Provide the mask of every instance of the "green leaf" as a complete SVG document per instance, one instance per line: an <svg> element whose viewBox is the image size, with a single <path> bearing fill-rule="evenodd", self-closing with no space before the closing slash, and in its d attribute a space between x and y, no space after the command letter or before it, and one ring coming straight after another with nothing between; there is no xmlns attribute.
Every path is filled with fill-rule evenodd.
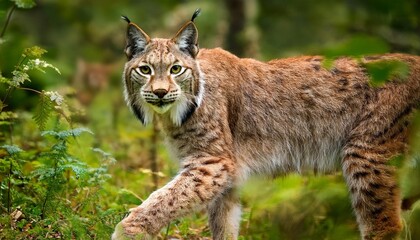
<svg viewBox="0 0 420 240"><path fill-rule="evenodd" d="M51 115L52 112L54 108L54 105L50 99L48 95L47 97L43 92L40 96L39 102L35 110L35 112L33 118L41 131L45 129L46 124Z"/></svg>
<svg viewBox="0 0 420 240"><path fill-rule="evenodd" d="M30 81L29 75L25 72L17 70L15 70L12 72L13 76L12 81L10 83L12 86L17 87L24 83L26 81Z"/></svg>
<svg viewBox="0 0 420 240"><path fill-rule="evenodd" d="M364 65L368 72L370 79L370 85L377 87L382 85L388 81L395 80L399 81L403 81L408 75L410 70L408 65L403 62L395 60L385 60L381 61L365 63Z"/></svg>
<svg viewBox="0 0 420 240"><path fill-rule="evenodd" d="M403 163L405 159L404 155L398 155L393 157L386 163L389 165L394 166L398 168L402 167L403 165Z"/></svg>
<svg viewBox="0 0 420 240"><path fill-rule="evenodd" d="M34 0L12 0L12 2L14 2L18 8L24 8L28 9L34 7L36 4Z"/></svg>
<svg viewBox="0 0 420 240"><path fill-rule="evenodd" d="M54 70L58 73L61 74L58 68L57 68L51 64L50 64L45 61L41 60L38 58L36 59L30 59L23 67L24 70L28 70L35 69L44 73L45 73L44 69L49 68L53 69Z"/></svg>
<svg viewBox="0 0 420 240"><path fill-rule="evenodd" d="M43 54L47 52L48 51L38 46L33 46L35 47L26 48L23 53L26 56L30 58L40 58Z"/></svg>
<svg viewBox="0 0 420 240"><path fill-rule="evenodd" d="M10 155L14 155L20 152L22 152L22 148L21 150L18 146L12 145L4 145L0 146L0 148L1 148L5 149L8 153Z"/></svg>
<svg viewBox="0 0 420 240"><path fill-rule="evenodd" d="M18 118L18 115L16 113L9 111L4 111L0 113L0 120L14 120Z"/></svg>
<svg viewBox="0 0 420 240"><path fill-rule="evenodd" d="M69 137L75 137L80 135L83 133L89 133L93 135L93 133L90 129L86 128L75 128L75 129L60 131L61 132L51 131L44 131L40 134L43 136L49 135L54 136L60 139L65 139Z"/></svg>
<svg viewBox="0 0 420 240"><path fill-rule="evenodd" d="M99 148L92 148L92 151L100 154L104 160L108 160L111 164L116 162L116 160L110 153L106 152Z"/></svg>
<svg viewBox="0 0 420 240"><path fill-rule="evenodd" d="M86 164L82 164L78 163L80 164L66 164L62 165L62 168L65 169L69 169L73 171L76 176L76 178L79 178L88 173L89 173L89 168Z"/></svg>
<svg viewBox="0 0 420 240"><path fill-rule="evenodd" d="M2 75L0 71L0 83L9 83L10 81L11 80L3 76Z"/></svg>

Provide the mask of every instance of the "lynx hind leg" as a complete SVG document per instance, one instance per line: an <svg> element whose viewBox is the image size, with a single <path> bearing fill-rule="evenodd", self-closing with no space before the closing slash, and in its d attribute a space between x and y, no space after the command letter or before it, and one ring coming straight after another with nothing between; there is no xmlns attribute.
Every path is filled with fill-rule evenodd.
<svg viewBox="0 0 420 240"><path fill-rule="evenodd" d="M238 237L241 213L241 208L239 198L236 193L235 189L229 189L218 197L212 201L208 207L209 223L212 234L214 240L236 240Z"/></svg>
<svg viewBox="0 0 420 240"><path fill-rule="evenodd" d="M346 145L343 162L343 173L350 191L353 207L363 239L396 239L402 229L402 225L400 213L401 200L396 178L395 167L388 165L387 162L390 158L385 145L374 145L371 141L363 142L358 139Z"/></svg>

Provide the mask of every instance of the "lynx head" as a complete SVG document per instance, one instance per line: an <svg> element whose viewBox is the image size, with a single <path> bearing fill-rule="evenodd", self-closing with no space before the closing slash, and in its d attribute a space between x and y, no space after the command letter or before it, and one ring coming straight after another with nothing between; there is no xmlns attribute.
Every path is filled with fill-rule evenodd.
<svg viewBox="0 0 420 240"><path fill-rule="evenodd" d="M203 96L203 82L200 78L200 71L196 59L198 52L198 34L197 29L193 21L200 11L198 9L194 14L192 19L183 26L173 38L169 39L154 38L152 39L140 28L125 17L123 17L128 23L126 46L125 50L128 60L125 66L123 77L125 90L124 94L127 103L135 114L144 125L152 121L155 114L165 115L169 117L174 124L180 125L186 121L200 104Z"/></svg>

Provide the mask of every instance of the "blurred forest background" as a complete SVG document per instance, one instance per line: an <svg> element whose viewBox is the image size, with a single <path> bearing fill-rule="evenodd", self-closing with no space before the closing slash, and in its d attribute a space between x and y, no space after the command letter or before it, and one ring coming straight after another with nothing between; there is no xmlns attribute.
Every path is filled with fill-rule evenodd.
<svg viewBox="0 0 420 240"><path fill-rule="evenodd" d="M124 52L126 24L119 15L126 15L153 37L171 37L199 6L203 12L196 22L199 32L199 41L202 48L222 47L242 57L253 57L261 60L307 54L321 54L331 58L343 55L356 57L366 54L393 52L420 54L420 2L416 0L231 0L163 0L157 1L113 0L0 0L0 234L0 239L36 239L53 238L76 239L109 239L114 227L124 216L128 209L140 204L152 191L168 182L177 173L178 165L166 151L157 126L143 127L128 110L122 98L121 74L125 60ZM359 235L341 172L327 176L304 176L292 175L272 180L256 178L248 182L241 191L243 208L240 239L358 239ZM420 118L418 115L412 130L411 152L392 161L399 169L400 183L404 199L404 232L401 239L420 239ZM210 239L205 213L201 212L173 222L161 231L160 239Z"/></svg>

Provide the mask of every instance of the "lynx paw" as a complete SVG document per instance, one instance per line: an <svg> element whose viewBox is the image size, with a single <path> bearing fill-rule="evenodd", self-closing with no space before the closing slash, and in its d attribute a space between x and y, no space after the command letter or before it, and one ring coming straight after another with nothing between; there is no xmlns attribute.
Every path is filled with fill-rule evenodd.
<svg viewBox="0 0 420 240"><path fill-rule="evenodd" d="M134 240L132 239L139 240L152 240L153 238L154 237L146 233L142 233L128 234L125 230L123 226L122 222L121 222L117 224L111 238L113 240Z"/></svg>

